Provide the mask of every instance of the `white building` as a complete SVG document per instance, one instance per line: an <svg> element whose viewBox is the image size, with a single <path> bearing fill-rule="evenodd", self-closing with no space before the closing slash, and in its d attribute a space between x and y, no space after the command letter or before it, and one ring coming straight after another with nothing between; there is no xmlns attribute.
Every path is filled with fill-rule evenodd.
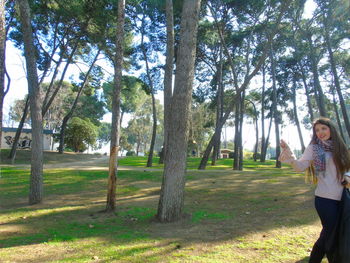
<svg viewBox="0 0 350 263"><path fill-rule="evenodd" d="M3 127L2 129L1 148L6 149L11 148L14 140L17 129L18 128L13 128ZM31 129L22 129L22 130L19 141L18 142L18 149L26 149L31 148L32 136ZM53 140L53 130L43 130L43 150L50 150Z"/></svg>

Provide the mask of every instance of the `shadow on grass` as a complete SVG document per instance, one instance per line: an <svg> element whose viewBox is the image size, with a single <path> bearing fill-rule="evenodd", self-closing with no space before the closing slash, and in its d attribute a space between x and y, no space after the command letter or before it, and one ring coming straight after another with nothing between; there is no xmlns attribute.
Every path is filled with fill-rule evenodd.
<svg viewBox="0 0 350 263"><path fill-rule="evenodd" d="M38 244L54 244L64 242L71 244L79 240L95 238L109 245L114 252L104 251L105 256L112 260L125 260L130 256L138 254L145 259L152 261L172 251L188 247L194 244L225 242L238 239L250 233L260 232L264 234L272 229L307 225L315 221L316 216L310 216L313 210L311 189L302 183L302 178L288 170L263 174L250 172L213 174L209 173L190 172L186 187L185 212L192 216L175 223L161 224L154 220L157 208L161 176L161 172L123 171L118 174L118 189L128 189L119 193L117 215L96 212L104 208L107 173L103 171L76 171L52 170L46 174L45 186L46 194L44 204L0 211L0 224L4 230L0 236L0 248L9 248ZM28 180L21 177L29 175L27 171L14 174L9 171L5 177L5 190L12 187L9 181L27 187ZM13 190L10 198L5 198L5 207L11 208L25 197L22 190ZM76 255L72 252L68 257L74 259ZM151 253L144 253L153 249L157 250ZM11 227L18 228L11 232Z"/></svg>

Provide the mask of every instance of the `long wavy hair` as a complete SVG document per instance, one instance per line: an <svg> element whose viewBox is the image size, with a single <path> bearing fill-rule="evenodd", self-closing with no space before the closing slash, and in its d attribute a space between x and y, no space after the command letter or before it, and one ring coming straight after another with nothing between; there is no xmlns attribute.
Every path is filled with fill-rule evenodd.
<svg viewBox="0 0 350 263"><path fill-rule="evenodd" d="M313 126L313 135L310 144L316 144L317 134L316 136L315 126L318 124L322 124L328 126L330 129L330 138L333 143L333 160L335 164L337 172L337 177L340 182L344 180L344 173L350 170L350 154L348 149L337 129L333 122L329 119L324 117L320 117L314 121ZM313 178L315 178L315 170L312 164L308 172L311 173Z"/></svg>

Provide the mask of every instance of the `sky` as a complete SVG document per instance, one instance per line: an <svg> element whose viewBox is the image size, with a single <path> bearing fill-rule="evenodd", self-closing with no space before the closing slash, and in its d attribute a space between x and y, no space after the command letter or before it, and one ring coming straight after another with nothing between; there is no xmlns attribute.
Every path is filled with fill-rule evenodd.
<svg viewBox="0 0 350 263"><path fill-rule="evenodd" d="M25 75L25 61L21 51L14 47L10 41L7 41L6 52L6 67L11 79L11 86L9 91L4 100L4 106L3 110L4 114L4 127L14 125L14 123L10 123L6 120L11 106L16 99L23 99L28 92L27 85L27 81ZM296 149L300 148L300 143L297 134L297 128L293 125L288 125L281 129L281 138L285 139L287 143L289 143L292 149ZM243 129L243 145L245 149L253 149L255 141L255 130L252 124L245 123ZM311 0L307 0L306 4L304 17L307 18L311 16L316 4ZM66 77L67 81L72 76L78 74L79 70L76 66L71 66ZM227 139L231 140L234 136L234 132L233 128L226 128ZM310 136L310 131L308 131L303 128L303 135L305 143L308 143ZM270 141L272 147L275 147L274 127L272 127L271 137ZM111 113L104 115L103 121L107 122L111 122ZM163 96L162 92L159 92L156 97L163 103ZM105 70L111 72L110 68L103 66ZM126 117L123 126L125 126L127 121Z"/></svg>

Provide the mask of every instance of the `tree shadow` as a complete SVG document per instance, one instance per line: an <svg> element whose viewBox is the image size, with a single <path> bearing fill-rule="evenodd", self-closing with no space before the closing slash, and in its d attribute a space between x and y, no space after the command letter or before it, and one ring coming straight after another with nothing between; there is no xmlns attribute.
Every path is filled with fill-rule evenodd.
<svg viewBox="0 0 350 263"><path fill-rule="evenodd" d="M81 185L81 192L72 193L66 188L76 189L75 182L61 184L57 189L65 189L58 200L56 191L47 192L46 200L43 204L32 206L24 206L2 212L2 214L9 213L9 218L0 226L4 229L18 226L18 231L11 232L0 238L0 248L10 248L47 243L72 242L92 238L97 238L116 247L123 246L124 250L116 253L114 260L124 260L133 254L138 254L146 260L165 255L173 250L182 249L197 244L215 244L219 242L231 242L251 233L261 232L261 235L273 229L307 225L314 222L317 217L310 217L309 213L313 210L311 189L303 184L299 176L283 177L276 181L276 176L252 174L248 172L235 174L229 173L212 174L208 173L191 173L186 188L185 211L192 216L176 222L164 224L157 222L154 218L158 203L160 182L150 179L137 194L118 196L117 214L96 213L104 208L104 194L101 197L103 182L95 183L95 192L91 192L92 187L85 183ZM100 174L90 175L83 173L83 179L93 181L106 179ZM157 240L158 251L151 253L146 253L147 249L151 251L154 240ZM7 200L6 208L18 203L18 198L13 200ZM119 184L137 184L130 177L126 177L126 181ZM307 257L296 262L308 262ZM75 251L66 253L73 257ZM143 240L145 244L134 244L136 243ZM59 176L58 171L51 176Z"/></svg>

